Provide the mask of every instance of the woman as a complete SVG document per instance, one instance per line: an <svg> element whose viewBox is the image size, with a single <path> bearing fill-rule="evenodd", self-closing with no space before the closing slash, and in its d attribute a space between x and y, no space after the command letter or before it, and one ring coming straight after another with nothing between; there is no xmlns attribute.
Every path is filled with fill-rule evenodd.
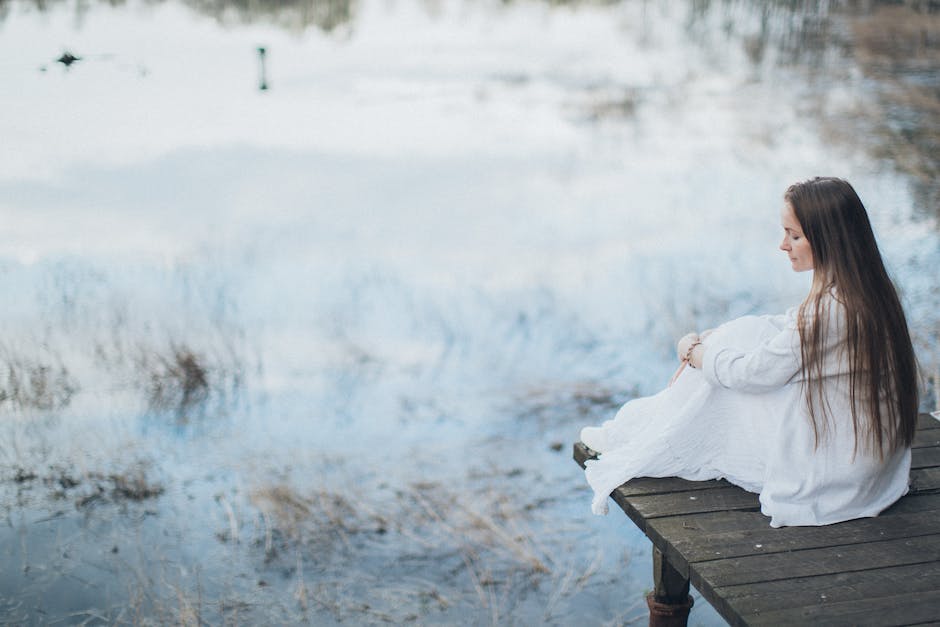
<svg viewBox="0 0 940 627"><path fill-rule="evenodd" d="M877 514L907 492L911 445L917 420L918 390L914 350L897 293L887 274L862 202L848 182L835 178L816 178L792 185L785 193L782 215L784 238L779 248L788 254L793 271L814 271L811 290L801 305L780 316L747 316L725 324L712 331L684 336L676 346L681 365L672 385L655 396L633 400L624 405L612 421L582 430L581 441L601 455L586 464L586 476L595 493L592 510L606 514L608 495L622 483L636 476L677 476L693 480L723 478L759 495L762 510L774 526L828 524Z"/></svg>

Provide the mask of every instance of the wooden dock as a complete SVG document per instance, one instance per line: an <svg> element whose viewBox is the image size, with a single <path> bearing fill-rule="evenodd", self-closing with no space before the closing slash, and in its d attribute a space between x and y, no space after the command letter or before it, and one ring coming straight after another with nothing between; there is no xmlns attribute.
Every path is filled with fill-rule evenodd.
<svg viewBox="0 0 940 627"><path fill-rule="evenodd" d="M827 526L770 528L768 518L761 514L757 496L723 481L693 482L675 478L638 478L625 483L612 494L612 498L653 543L656 599L669 603L684 599L690 582L730 625L865 625L940 624L940 422L925 413L920 418L913 448L910 493L876 518L860 519ZM574 447L574 458L581 466L596 454L579 442Z"/></svg>

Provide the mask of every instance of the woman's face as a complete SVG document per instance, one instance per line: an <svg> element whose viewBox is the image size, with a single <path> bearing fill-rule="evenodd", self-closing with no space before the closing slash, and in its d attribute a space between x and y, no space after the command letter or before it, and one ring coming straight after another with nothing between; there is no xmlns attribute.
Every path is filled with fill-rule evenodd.
<svg viewBox="0 0 940 627"><path fill-rule="evenodd" d="M792 269L797 272L812 270L814 266L813 256L809 241L806 238L790 204L785 202L781 215L781 221L785 234L779 248L787 253L791 262Z"/></svg>

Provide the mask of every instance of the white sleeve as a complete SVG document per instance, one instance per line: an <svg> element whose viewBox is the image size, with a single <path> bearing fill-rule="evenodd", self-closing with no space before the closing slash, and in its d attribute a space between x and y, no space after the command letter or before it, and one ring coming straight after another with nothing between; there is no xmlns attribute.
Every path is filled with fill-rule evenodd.
<svg viewBox="0 0 940 627"><path fill-rule="evenodd" d="M788 320L789 314L770 314L766 315L761 315L757 317L768 322L780 330L784 329L786 325Z"/></svg>
<svg viewBox="0 0 940 627"><path fill-rule="evenodd" d="M727 346L720 342L707 342L703 356L702 367L704 375L711 385L751 393L761 393L779 388L793 380L799 375L801 364L800 337L793 319L787 320L781 331L763 342L752 350L744 351Z"/></svg>

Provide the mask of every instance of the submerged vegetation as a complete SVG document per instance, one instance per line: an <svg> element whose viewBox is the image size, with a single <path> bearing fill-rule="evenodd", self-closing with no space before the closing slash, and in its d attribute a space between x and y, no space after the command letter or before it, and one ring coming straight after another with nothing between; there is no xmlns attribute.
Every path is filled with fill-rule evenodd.
<svg viewBox="0 0 940 627"><path fill-rule="evenodd" d="M106 270L87 266L65 270L58 264L20 270L36 290L33 296L39 315L8 320L8 339L0 342L0 411L57 413L65 411L82 395L108 393L135 399L149 411L179 416L225 405L237 399L252 357L239 322L225 309L229 306L224 295L210 307L186 292L204 290L203 284L188 277L184 284L189 286L158 310L134 301L138 298L119 276L108 277ZM23 294L19 300L26 301L31 295Z"/></svg>
<svg viewBox="0 0 940 627"><path fill-rule="evenodd" d="M187 556L171 550L160 540L140 556L139 535L179 533L154 507L179 487L155 481L147 464L136 463L119 472L77 472L54 465L39 473L18 469L14 478L22 501L42 500L37 491L49 492L50 513L33 517L23 536L41 538L46 525L68 521L68 503L83 516L85 532L45 539L54 554L65 554L65 563L39 564L22 543L13 543L6 551L7 563L19 563L37 583L57 573L67 574L81 592L84 570L104 568L127 580L130 593L102 606L98 595L89 596L88 606L72 606L70 616L96 616L109 622L146 622L157 619L195 625L201 622L292 623L330 618L337 622L470 622L476 624L502 624L521 613L547 623L572 615L565 602L599 584L606 555L595 538L587 542L597 549L586 562L570 554L575 542L570 521L549 520L539 496L524 498L522 485L507 493L493 483L468 479L458 491L439 483L415 483L398 488L382 484L372 491L295 486L282 480L257 486L245 492L227 490L215 496L219 514L212 530L219 548L208 551L229 563L229 569L191 570ZM10 601L0 596L0 610L16 620L30 620L28 607L1 605ZM640 597L622 606L635 618L645 616ZM160 569L137 570L139 558L161 564ZM129 526L130 533L113 532Z"/></svg>
<svg viewBox="0 0 940 627"><path fill-rule="evenodd" d="M169 355L143 354L140 361L140 369L148 373L150 382L148 394L151 405L156 408L177 408L182 409L205 401L209 392L208 372L201 359L194 354L190 349L172 346Z"/></svg>
<svg viewBox="0 0 940 627"><path fill-rule="evenodd" d="M230 505L226 505L228 527L219 536L226 541L236 538L264 555L264 568L274 568L294 579L298 604L305 609L312 603L329 612L335 620L382 621L448 620L460 615L471 622L499 624L536 590L549 601L542 609L542 620L550 620L558 602L582 591L597 573L600 559L577 565L556 552L564 522L557 533L544 526L540 505L488 487L456 491L438 483L415 483L400 489L387 486L369 495L320 489L298 489L282 482L253 489L248 500L258 518L238 519ZM316 584L305 582L304 573L317 573ZM432 577L420 574L430 569L436 574Z"/></svg>
<svg viewBox="0 0 940 627"><path fill-rule="evenodd" d="M32 350L16 349L8 345L0 344L0 411L5 406L17 409L33 408L45 411L52 411L65 408L80 388L78 383L61 361L41 347L36 347Z"/></svg>
<svg viewBox="0 0 940 627"><path fill-rule="evenodd" d="M241 367L238 363L215 361L195 352L188 347L171 343L165 351L140 346L133 358L132 368L126 372L112 368L106 373L140 390L149 409L158 412L180 413L202 406L212 397L221 398L237 392L241 384ZM48 349L38 347L35 352L27 354L0 346L0 410L4 405L16 411L37 410L47 412L64 410L82 389L77 377L63 362L60 355L43 360L34 353L49 353ZM72 364L78 369L87 364Z"/></svg>

